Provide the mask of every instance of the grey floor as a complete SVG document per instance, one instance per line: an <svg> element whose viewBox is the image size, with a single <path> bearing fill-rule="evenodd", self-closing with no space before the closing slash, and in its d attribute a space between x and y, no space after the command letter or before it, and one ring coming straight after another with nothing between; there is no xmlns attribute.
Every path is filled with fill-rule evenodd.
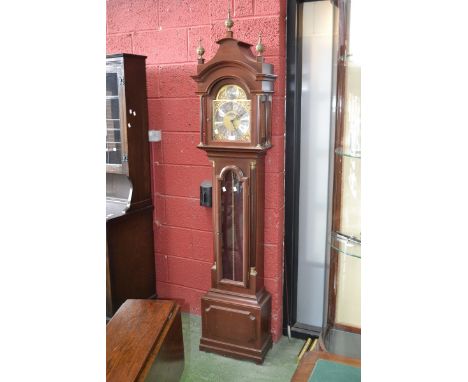
<svg viewBox="0 0 468 382"><path fill-rule="evenodd" d="M296 361L297 355L304 342L303 340L295 339L290 340L283 336L273 347L268 353L263 365L258 365L253 362L247 361L241 361L218 355L199 351L198 347L200 339L201 327L201 321L199 316L186 314L182 314L182 319L185 353L185 368L182 376L181 381L185 382L189 381L232 382L252 381L267 382L285 382L290 380L297 366Z"/></svg>

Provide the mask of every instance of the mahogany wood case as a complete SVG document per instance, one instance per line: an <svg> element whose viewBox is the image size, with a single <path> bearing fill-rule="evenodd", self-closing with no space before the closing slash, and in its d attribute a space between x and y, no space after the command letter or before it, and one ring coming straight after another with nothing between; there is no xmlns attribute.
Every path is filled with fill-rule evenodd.
<svg viewBox="0 0 468 382"><path fill-rule="evenodd" d="M202 335L199 349L262 363L272 344L271 329L271 295L265 290L263 277L264 229L265 155L271 144L271 104L275 77L272 64L265 63L261 54L255 57L251 50L251 45L233 38L232 31L228 30L226 37L218 41L219 47L217 53L207 64L199 53L197 75L192 77L197 83L197 93L200 98L200 149L205 150L213 167L213 233L214 259L211 271L211 288L202 298ZM243 90L246 99L250 101L249 138L244 140L215 140L214 101L222 88L231 85ZM226 214L234 214L234 201L228 213L223 203L227 173L237 180L237 186L232 188L240 200L236 210L240 216L236 236L232 235L232 248L227 256L226 231L235 231L234 227L225 228ZM227 273L236 267L237 276L225 277ZM226 260L232 254L232 267ZM233 262L236 254L240 260Z"/></svg>
<svg viewBox="0 0 468 382"><path fill-rule="evenodd" d="M106 264L107 268L106 281L106 315L108 320L128 298L150 298L155 297L155 272L153 222L153 208L151 196L150 159L148 136L148 117L146 91L146 77L145 56L126 54L107 55L107 62L119 61L123 67L122 90L119 100L120 118L122 126L121 134L126 136L125 143L128 147L128 172L124 172L132 182L133 190L130 207L124 215L108 219L106 223ZM122 168L107 165L106 169L107 173L122 173ZM128 110L134 111L131 115Z"/></svg>
<svg viewBox="0 0 468 382"><path fill-rule="evenodd" d="M106 377L107 382L165 381L170 382L179 380L184 370L184 349L180 308L174 301L154 300L134 300L128 299L120 308L108 324L106 328Z"/></svg>

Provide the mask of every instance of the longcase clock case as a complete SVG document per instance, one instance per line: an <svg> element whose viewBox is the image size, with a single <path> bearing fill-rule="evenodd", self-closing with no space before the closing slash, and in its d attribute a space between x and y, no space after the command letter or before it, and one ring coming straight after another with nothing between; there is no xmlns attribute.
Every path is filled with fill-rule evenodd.
<svg viewBox="0 0 468 382"><path fill-rule="evenodd" d="M211 271L211 288L202 298L202 334L199 349L238 358L249 359L261 364L272 344L271 333L271 295L265 290L263 276L265 155L271 144L271 105L274 79L273 66L264 62L262 55L256 57L252 54L251 45L233 38L232 31L228 30L226 37L218 41L219 47L215 56L207 64L199 53L197 73L193 78L197 83L197 93L200 97L200 143L198 147L206 152L213 167L213 241L215 257Z"/></svg>

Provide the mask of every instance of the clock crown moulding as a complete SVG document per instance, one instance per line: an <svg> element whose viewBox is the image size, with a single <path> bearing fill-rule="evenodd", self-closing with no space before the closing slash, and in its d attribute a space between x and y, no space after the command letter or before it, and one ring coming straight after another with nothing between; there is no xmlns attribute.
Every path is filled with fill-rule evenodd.
<svg viewBox="0 0 468 382"><path fill-rule="evenodd" d="M221 147L225 149L233 148L250 151L263 151L271 147L271 105L276 77L273 70L273 65L265 62L263 55L265 47L262 41L262 33L259 33L258 40L255 46L255 55L252 49L255 45L233 38L233 30L234 22L231 18L231 11L228 9L228 16L224 23L226 30L226 36L216 41L218 48L214 56L207 62L203 56L205 51L200 38L196 49L197 57L197 74L190 77L197 83L196 93L200 98L200 144L198 148L216 150ZM221 139L215 139L219 142L213 142L214 128L210 127L213 122L211 118L213 114L213 101L221 87L229 83L234 84L244 90L251 105L252 119L248 122L253 133L241 142L238 140L230 142L226 140L222 144ZM232 126L227 122L232 131L233 126L240 122L232 116ZM223 113L227 113L226 109Z"/></svg>
<svg viewBox="0 0 468 382"><path fill-rule="evenodd" d="M224 23L226 27L226 33L225 37L217 41L217 44L220 45L216 54L209 62L211 63L221 56L225 54L223 46L232 44L224 44L227 40L231 40L237 43L239 47L239 50L242 54L237 57L232 57L237 59L240 61L248 60L252 63L257 63L264 64L264 59L263 54L265 50L265 46L262 41L262 32L259 33L258 41L255 46L256 56L253 55L251 49L253 44L234 39L232 27L234 26L234 22L231 18L231 12L228 8L228 16ZM202 39L200 38L196 49L198 65L205 64L205 58L203 57L205 50L202 44ZM267 64L271 66L271 71L263 74L270 74L273 81L276 77L273 73L273 68L271 64ZM263 72L266 70L262 70L261 66L256 65L252 67L259 72ZM197 81L197 76L191 76ZM232 49L229 45L228 49Z"/></svg>
<svg viewBox="0 0 468 382"><path fill-rule="evenodd" d="M234 23L232 19L231 20L230 8L228 8L228 17L225 21L226 31L226 37L229 38L233 38L233 31L230 29L233 27ZM198 64L203 64L205 60L204 61L203 55L205 52L205 50L202 45L202 41L200 37L199 42L199 44L196 50L197 54L198 62ZM261 38L261 33L260 36Z"/></svg>

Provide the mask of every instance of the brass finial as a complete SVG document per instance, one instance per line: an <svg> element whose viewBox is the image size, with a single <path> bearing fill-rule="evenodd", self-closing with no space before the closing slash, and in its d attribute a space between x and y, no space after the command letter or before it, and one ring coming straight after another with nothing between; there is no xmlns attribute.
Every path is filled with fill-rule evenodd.
<svg viewBox="0 0 468 382"><path fill-rule="evenodd" d="M198 63L204 63L204 60L203 55L205 52L205 50L201 44L202 41L200 37L198 46L196 50L198 57Z"/></svg>
<svg viewBox="0 0 468 382"><path fill-rule="evenodd" d="M261 56L263 54L264 50L264 46L262 42L262 35L260 31L258 42L256 46L256 50L259 56Z"/></svg>
<svg viewBox="0 0 468 382"><path fill-rule="evenodd" d="M262 42L262 35L260 31L258 42L256 46L257 56L257 61L259 62L263 62L263 57L262 55L264 51L264 46Z"/></svg>
<svg viewBox="0 0 468 382"><path fill-rule="evenodd" d="M232 37L232 33L231 28L233 27L234 23L232 19L231 20L231 15L230 8L228 8L228 17L225 21L225 25L227 29L227 34L231 37Z"/></svg>

